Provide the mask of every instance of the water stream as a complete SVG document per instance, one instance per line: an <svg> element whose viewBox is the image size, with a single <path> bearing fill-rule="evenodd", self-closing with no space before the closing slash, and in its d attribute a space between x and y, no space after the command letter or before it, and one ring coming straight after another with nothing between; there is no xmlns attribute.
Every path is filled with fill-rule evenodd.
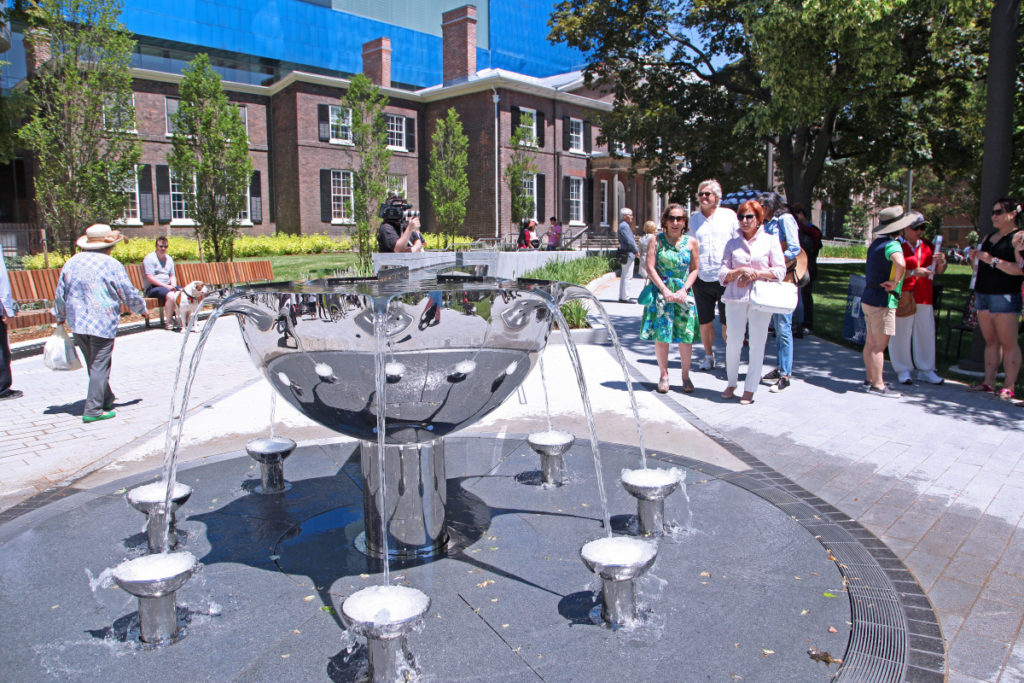
<svg viewBox="0 0 1024 683"><path fill-rule="evenodd" d="M271 389L269 424L269 435L270 439L275 439L275 434L276 409L277 405L277 392L272 387Z"/></svg>
<svg viewBox="0 0 1024 683"><path fill-rule="evenodd" d="M378 469L379 503L381 531L380 537L382 546L381 550L384 573L384 586L390 585L388 530L388 516L385 504L386 476L385 460L386 450L386 365L388 308L389 299L374 299L374 329L376 340L375 387L377 406L377 423Z"/></svg>
<svg viewBox="0 0 1024 683"><path fill-rule="evenodd" d="M547 431L549 435L553 430L551 419L547 386L544 371L544 365L543 354L540 354L538 362L541 379L545 405L545 413L547 421Z"/></svg>

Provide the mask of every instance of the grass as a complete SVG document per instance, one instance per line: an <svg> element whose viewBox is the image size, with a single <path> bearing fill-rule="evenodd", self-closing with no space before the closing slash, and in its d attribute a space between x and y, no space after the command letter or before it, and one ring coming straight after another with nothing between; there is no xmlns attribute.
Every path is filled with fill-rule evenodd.
<svg viewBox="0 0 1024 683"><path fill-rule="evenodd" d="M616 265L611 257L594 256L570 261L549 262L542 267L526 272L523 277L537 279L556 280L579 285L584 285L614 269ZM577 299L562 306L561 311L571 329L578 329L590 327L587 321L588 311L582 302Z"/></svg>
<svg viewBox="0 0 1024 683"><path fill-rule="evenodd" d="M864 263L837 264L833 263L818 263L818 278L814 290L814 333L821 338L860 351L862 347L842 339L842 332L850 274L864 274ZM936 356L939 373L945 376L958 376L949 372L949 366L957 364L958 358L947 358L943 356L949 334L954 334L949 353L956 356L956 334L947 328L947 311L949 311L948 324L960 323L969 291L971 268L965 265L949 265L945 273L936 278L936 282L944 287L936 324ZM962 354L968 354L971 346L970 335L965 334ZM1024 385L1019 379L1014 392L1020 395L1024 392ZM960 375L961 380L974 381L978 379ZM1024 344L1024 334L1018 338L1018 343ZM980 335L980 330L973 333Z"/></svg>
<svg viewBox="0 0 1024 683"><path fill-rule="evenodd" d="M274 272L274 279L278 281L292 281L305 279L309 277L320 277L332 275L337 271L344 271L356 265L358 261L358 254L350 251L340 253L306 254L259 257L237 260L271 260Z"/></svg>

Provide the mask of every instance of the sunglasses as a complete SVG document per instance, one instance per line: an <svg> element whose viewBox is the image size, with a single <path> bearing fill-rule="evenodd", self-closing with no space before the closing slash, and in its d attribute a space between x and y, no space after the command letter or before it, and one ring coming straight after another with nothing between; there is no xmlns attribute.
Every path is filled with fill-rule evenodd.
<svg viewBox="0 0 1024 683"><path fill-rule="evenodd" d="M921 231L924 229L923 225L916 225L914 226L910 226L909 230L917 231Z"/></svg>
<svg viewBox="0 0 1024 683"><path fill-rule="evenodd" d="M994 216L997 216L1002 215L1007 212L1003 209L995 209L990 213Z"/></svg>
<svg viewBox="0 0 1024 683"><path fill-rule="evenodd" d="M682 222L686 220L685 216L670 215L666 217L666 222Z"/></svg>
<svg viewBox="0 0 1024 683"><path fill-rule="evenodd" d="M745 214L738 216L739 221L740 220L756 220L756 215L754 214Z"/></svg>
<svg viewBox="0 0 1024 683"><path fill-rule="evenodd" d="M699 197L706 197L711 196L714 194L712 192L706 191L701 191L703 192L698 192L697 195Z"/></svg>

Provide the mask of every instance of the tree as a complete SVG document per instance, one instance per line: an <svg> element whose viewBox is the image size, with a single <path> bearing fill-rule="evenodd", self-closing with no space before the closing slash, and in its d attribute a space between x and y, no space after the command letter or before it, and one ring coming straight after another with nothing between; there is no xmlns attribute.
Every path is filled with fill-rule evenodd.
<svg viewBox="0 0 1024 683"><path fill-rule="evenodd" d="M917 165L930 159L950 164L964 162L965 155L946 152L964 147L953 124L979 76L984 54L978 30L981 0L959 0L955 6L933 0L601 0L561 0L551 21L551 38L569 43L587 53L586 79L614 90L616 110L601 120L603 137L633 144L633 159L648 166L663 185L673 181L682 192L704 177L718 176L733 186L764 182L760 157L767 141L774 144L788 199L808 205L828 160L860 159L878 166ZM858 168L853 164L833 170L841 174Z"/></svg>
<svg viewBox="0 0 1024 683"><path fill-rule="evenodd" d="M253 166L249 154L249 142L238 106L229 101L223 91L219 75L211 69L209 57L201 52L184 68L177 111L170 116L174 128L171 153L167 156L170 169L184 196L187 214L195 223L195 233L202 246L204 255L216 261L233 259L233 243L239 228L239 215L248 208L246 191L253 173Z"/></svg>
<svg viewBox="0 0 1024 683"><path fill-rule="evenodd" d="M370 272L372 265L372 255L376 242L371 228L372 222L377 216L379 206L387 197L387 173L392 155L387 143L387 125L385 111L387 97L363 74L356 74L351 80L348 90L342 99L343 105L351 111L351 127L355 154L359 161L359 167L354 171L353 194L354 215L357 228L357 242L359 254L359 268L361 272Z"/></svg>
<svg viewBox="0 0 1024 683"><path fill-rule="evenodd" d="M446 117L438 120L432 138L429 166L429 176L425 187L431 196L438 233L445 235L444 248L454 243L456 232L464 223L469 195L469 185L466 170L468 163L468 137L464 134L461 120L454 108L449 108Z"/></svg>
<svg viewBox="0 0 1024 683"><path fill-rule="evenodd" d="M50 57L28 84L30 117L18 132L18 140L35 155L34 185L41 218L55 234L56 244L71 252L75 238L94 222L114 222L122 216L129 202L127 189L142 151L136 134L129 65L134 43L129 32L117 21L121 5L114 0L41 0L28 11L30 32L38 43L46 44Z"/></svg>
<svg viewBox="0 0 1024 683"><path fill-rule="evenodd" d="M536 143L533 130L533 119L527 114L523 114L518 126L514 129L510 138L511 158L504 172L507 187L509 191L511 208L511 219L514 231L518 230L522 220L532 216L534 212L534 197L525 191L527 178L536 174L537 168L528 150L536 148Z"/></svg>

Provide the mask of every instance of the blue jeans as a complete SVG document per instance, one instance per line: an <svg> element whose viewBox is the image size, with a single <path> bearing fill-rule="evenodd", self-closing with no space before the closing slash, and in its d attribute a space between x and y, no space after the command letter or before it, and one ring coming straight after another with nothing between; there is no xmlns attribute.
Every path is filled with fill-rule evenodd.
<svg viewBox="0 0 1024 683"><path fill-rule="evenodd" d="M774 314L772 318L777 340L777 346L778 368L780 374L787 377L791 375L792 371L793 357L792 314Z"/></svg>

